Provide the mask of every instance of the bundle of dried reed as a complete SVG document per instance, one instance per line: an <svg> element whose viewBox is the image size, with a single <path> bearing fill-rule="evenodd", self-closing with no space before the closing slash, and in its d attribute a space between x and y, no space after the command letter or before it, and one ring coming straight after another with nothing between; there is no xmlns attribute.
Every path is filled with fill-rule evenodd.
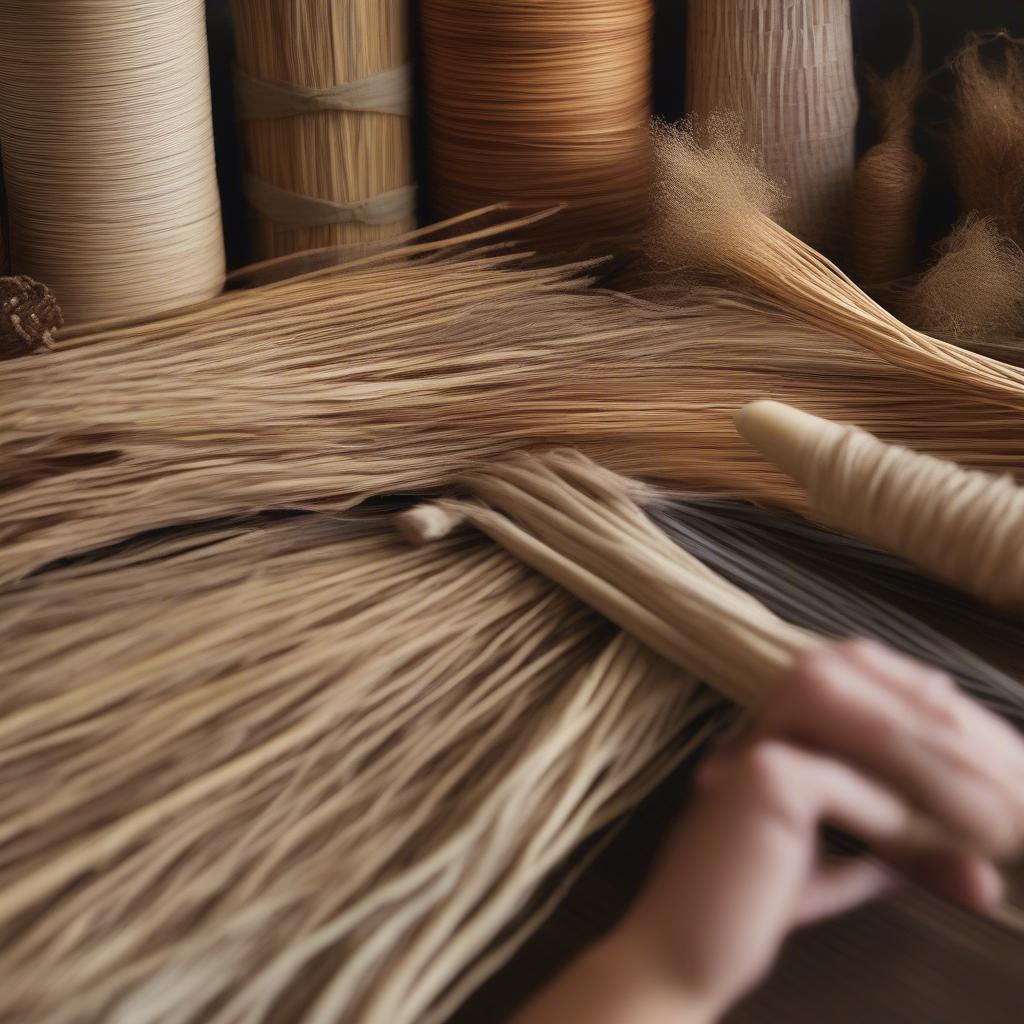
<svg viewBox="0 0 1024 1024"><path fill-rule="evenodd" d="M650 145L645 126L650 113L651 0L567 0L555 5L526 0L427 0L421 5L430 137L431 195L435 212L448 216L502 200L535 206L567 205L566 215L534 232L535 243L548 253L617 253L632 245L643 224L650 180Z"/></svg>
<svg viewBox="0 0 1024 1024"><path fill-rule="evenodd" d="M726 4L715 0L690 0L686 68L687 110L701 118L723 110L738 115L745 142L757 151L771 177L783 182L790 198L780 221L799 237L818 248L833 249L837 243L854 176L855 130L858 109L849 0L798 0L784 4L769 0L738 0Z"/></svg>
<svg viewBox="0 0 1024 1024"><path fill-rule="evenodd" d="M728 118L715 117L674 127L654 125L656 166L655 213L646 239L651 261L673 272L703 272L727 276L828 333L844 336L893 363L935 381L998 398L1016 407L1024 403L1024 374L1020 370L931 337L906 326L870 298L835 265L780 226L773 218L780 197L777 187L767 179L743 140L740 125Z"/></svg>
<svg viewBox="0 0 1024 1024"><path fill-rule="evenodd" d="M150 314L207 298L221 291L225 260L216 176L203 0L167 4L161 0L68 0L57 5L41 0L2 0L0 10L0 127L8 201L11 259L14 271L45 281L58 295L68 322L127 315Z"/></svg>
<svg viewBox="0 0 1024 1024"><path fill-rule="evenodd" d="M915 269L917 223L926 166L913 147L914 109L924 85L920 23L914 11L912 40L909 53L902 64L886 77L868 71L866 85L880 133L880 140L865 153L857 163L851 203L849 257L853 277L867 288L887 285L911 274Z"/></svg>
<svg viewBox="0 0 1024 1024"><path fill-rule="evenodd" d="M0 386L7 398L0 412L0 577L8 580L58 558L160 526L275 507L341 509L371 494L436 490L474 462L532 444L574 444L620 470L723 493L799 505L798 490L738 439L729 414L749 400L771 395L823 414L863 423L886 438L983 468L1019 468L1024 462L1024 435L1012 414L962 391L921 380L841 340L738 299L694 299L684 308L665 308L624 295L587 291L569 270L525 268L502 253L414 253L404 249L249 291L231 292L202 308L159 320L70 334L46 360L12 360L0 366Z"/></svg>
<svg viewBox="0 0 1024 1024"><path fill-rule="evenodd" d="M438 1021L474 980L497 964L529 927L551 870L586 837L635 803L715 725L717 701L496 548L467 537L417 552L400 542L387 521L302 517L272 524L234 525L138 543L102 559L37 576L0 594L2 654L0 821L0 1016L32 1023L96 1019L173 1022L248 1020Z"/></svg>
<svg viewBox="0 0 1024 1024"><path fill-rule="evenodd" d="M1024 248L1024 40L1016 40L1000 35L974 37L952 61L956 82L956 117L950 131L950 143L955 181L963 210L994 218L1000 231ZM989 44L996 42L1003 48L1000 56L989 54Z"/></svg>
<svg viewBox="0 0 1024 1024"><path fill-rule="evenodd" d="M954 227L953 231L936 248L936 260L908 289L899 301L903 319L920 329L967 344L983 340L992 335L1014 334L1024 328L1024 251L1010 238L1000 233L993 220L970 214Z"/></svg>
<svg viewBox="0 0 1024 1024"><path fill-rule="evenodd" d="M257 257L264 258L333 244L392 237L407 231L415 222L415 195L411 147L412 82L406 3L394 0L233 0L238 65L235 86L236 110L241 120L248 165L246 192L254 214L254 240Z"/></svg>

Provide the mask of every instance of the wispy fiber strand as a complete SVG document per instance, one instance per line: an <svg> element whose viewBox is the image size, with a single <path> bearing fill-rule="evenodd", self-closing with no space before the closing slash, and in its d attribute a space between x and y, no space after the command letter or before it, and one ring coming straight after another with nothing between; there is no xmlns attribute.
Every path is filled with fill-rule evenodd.
<svg viewBox="0 0 1024 1024"><path fill-rule="evenodd" d="M682 486L794 505L799 491L737 438L730 414L749 400L771 395L825 415L862 423L885 438L984 468L1016 470L1024 464L1024 431L1013 414L961 388L930 382L822 331L737 297L696 296L680 309L588 289L574 269L534 269L502 251L463 252L455 241L438 253L414 246L271 285L230 293L200 308L153 321L74 332L43 359L13 360L0 366L0 580L11 580L59 558L160 526L281 507L339 510L374 494L437 490L478 461L538 443L577 446L613 468Z"/></svg>

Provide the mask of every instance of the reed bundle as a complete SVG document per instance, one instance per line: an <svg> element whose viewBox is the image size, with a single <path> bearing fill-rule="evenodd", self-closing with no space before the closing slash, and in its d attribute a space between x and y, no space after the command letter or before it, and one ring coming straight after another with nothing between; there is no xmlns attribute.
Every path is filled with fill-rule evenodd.
<svg viewBox="0 0 1024 1024"><path fill-rule="evenodd" d="M818 248L833 249L837 244L854 176L855 134L858 107L849 0L797 0L785 4L769 0L690 0L687 38L686 109L701 119L719 111L732 111L741 122L744 141L758 153L771 177L783 183L790 198L780 221L799 237Z"/></svg>
<svg viewBox="0 0 1024 1024"><path fill-rule="evenodd" d="M855 421L891 440L981 468L1018 470L1024 461L1024 437L1012 415L964 390L929 383L843 341L742 300L707 299L676 309L585 288L569 269L530 269L501 252L461 252L453 245L418 257L404 249L257 289L229 293L204 307L153 321L71 333L43 360L12 360L0 366L0 387L8 398L0 409L0 579L13 579L53 560L160 526L274 508L345 509L374 494L430 491L447 485L467 466L527 445L577 445L611 467L675 484L799 506L798 490L737 438L730 413L748 401L770 395L827 416Z"/></svg>
<svg viewBox="0 0 1024 1024"><path fill-rule="evenodd" d="M0 129L8 203L11 261L15 273L31 275L55 290L69 323L114 316L150 314L204 299L219 292L223 283L224 255L214 157L203 0L168 4L159 0L68 0L57 5L41 0L2 0L0 10Z"/></svg>
<svg viewBox="0 0 1024 1024"><path fill-rule="evenodd" d="M969 345L993 336L1013 335L1024 327L1024 252L1014 241L1002 234L991 219L970 214L956 225L950 234L938 244L934 262L908 289L901 300L901 313L906 321L923 330Z"/></svg>
<svg viewBox="0 0 1024 1024"><path fill-rule="evenodd" d="M569 0L555 5L526 0L427 0L421 5L430 138L431 194L434 211L446 217L500 201L545 207L565 203L567 213L536 233L536 244L548 253L617 253L633 245L643 225L650 182L650 145L645 126L650 114L651 0Z"/></svg>
<svg viewBox="0 0 1024 1024"><path fill-rule="evenodd" d="M519 941L545 900L549 873L585 838L634 804L714 726L716 700L493 546L468 536L418 551L404 545L380 516L346 521L307 516L275 523L238 524L133 543L100 559L39 575L0 594L2 653L0 821L0 1016L29 1023L96 1019L173 1022L386 1020L401 1023L438 1020Z"/></svg>
<svg viewBox="0 0 1024 1024"><path fill-rule="evenodd" d="M866 78L867 89L880 133L880 140L861 157L857 164L851 201L849 258L853 277L866 287L884 286L912 274L916 263L917 222L926 170L924 162L913 148L914 110L924 85L921 32L918 16L914 12L912 41L909 53L901 65L885 77L869 71Z"/></svg>
<svg viewBox="0 0 1024 1024"><path fill-rule="evenodd" d="M246 192L254 212L254 246L259 259L317 247L393 237L410 229L415 221L415 195L411 143L412 82L407 6L404 0L233 0L237 57L236 108L241 118L247 163Z"/></svg>
<svg viewBox="0 0 1024 1024"><path fill-rule="evenodd" d="M1002 47L1002 56L991 56L988 44L996 41L989 37L975 37L954 59L952 64L956 80L956 117L950 131L950 143L955 182L964 211L992 217L1000 231L1024 248L1024 40L1013 40L1002 35L997 38Z"/></svg>
<svg viewBox="0 0 1024 1024"><path fill-rule="evenodd" d="M1024 490L1005 477L967 471L947 461L882 443L864 430L820 419L778 403L761 401L741 410L738 421L744 436L809 491L812 515L831 525L901 555L929 573L999 607L1021 614L1024 604Z"/></svg>
<svg viewBox="0 0 1024 1024"><path fill-rule="evenodd" d="M655 207L647 244L651 261L671 272L701 272L729 277L821 330L845 337L910 371L940 383L998 398L1017 408L1024 402L1024 372L909 328L866 295L833 263L780 226L774 218L780 192L765 176L743 141L741 127L729 118L714 117L674 127L656 124L654 128L656 164Z"/></svg>

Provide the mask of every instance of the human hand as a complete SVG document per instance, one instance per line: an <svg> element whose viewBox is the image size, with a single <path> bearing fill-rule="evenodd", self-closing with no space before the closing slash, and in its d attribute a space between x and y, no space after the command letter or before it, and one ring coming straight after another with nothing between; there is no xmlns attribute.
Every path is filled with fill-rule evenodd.
<svg viewBox="0 0 1024 1024"><path fill-rule="evenodd" d="M1024 743L1010 727L958 692L946 676L870 641L851 641L809 652L767 703L751 742L737 751L712 756L700 769L694 799L645 892L612 939L655 958L668 982L712 1020L765 976L786 934L796 926L841 912L880 894L901 875L956 901L982 910L998 902L1003 888L992 858L1018 853L1024 839ZM869 845L874 857L838 860L822 856L820 834L824 825L837 827Z"/></svg>

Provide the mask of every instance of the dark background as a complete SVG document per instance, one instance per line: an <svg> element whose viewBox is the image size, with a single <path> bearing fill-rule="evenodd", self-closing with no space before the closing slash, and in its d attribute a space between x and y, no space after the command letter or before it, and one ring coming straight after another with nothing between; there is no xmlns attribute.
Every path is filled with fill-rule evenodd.
<svg viewBox="0 0 1024 1024"><path fill-rule="evenodd" d="M943 235L958 213L949 182L940 131L948 109L949 76L941 70L945 61L959 48L968 33L1007 28L1013 35L1024 35L1024 0L916 0L923 27L925 57L928 69L936 72L921 106L916 144L930 166L920 227L923 246ZM241 167L232 107L230 73L232 45L229 0L207 0L217 152L229 262L233 268L249 258L244 206L240 194ZM855 49L859 64L885 71L900 61L909 42L910 18L901 0L853 0L852 9ZM655 113L672 121L683 114L686 0L656 0L654 102ZM429 219L429 183L424 165L425 129L422 116L416 119L418 178L421 184L421 221ZM862 148L871 143L872 124L863 109L858 140ZM412 0L415 27L416 0Z"/></svg>

